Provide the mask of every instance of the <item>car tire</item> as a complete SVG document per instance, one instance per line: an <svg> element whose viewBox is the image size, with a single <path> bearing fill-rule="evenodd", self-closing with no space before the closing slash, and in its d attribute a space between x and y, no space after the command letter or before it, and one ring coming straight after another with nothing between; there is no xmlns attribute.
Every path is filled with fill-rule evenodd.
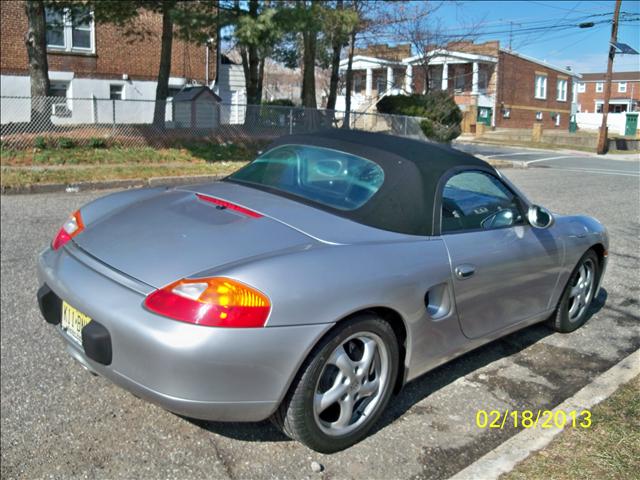
<svg viewBox="0 0 640 480"><path fill-rule="evenodd" d="M393 392L399 368L399 348L396 336L390 324L369 312L339 323L314 349L301 368L282 404L272 418L274 422L285 434L318 452L330 453L342 450L362 440L368 433L386 407Z"/></svg>
<svg viewBox="0 0 640 480"><path fill-rule="evenodd" d="M556 310L549 321L549 325L556 331L562 333L568 333L574 331L585 323L590 304L595 296L600 274L600 266L598 257L593 250L588 250L581 258L574 269L567 283L560 299Z"/></svg>

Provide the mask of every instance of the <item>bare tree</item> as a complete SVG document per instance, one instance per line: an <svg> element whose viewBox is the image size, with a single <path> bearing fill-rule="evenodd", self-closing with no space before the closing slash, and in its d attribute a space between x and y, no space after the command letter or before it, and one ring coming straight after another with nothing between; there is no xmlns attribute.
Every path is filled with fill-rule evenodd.
<svg viewBox="0 0 640 480"><path fill-rule="evenodd" d="M451 44L463 42L472 42L477 38L480 22L471 19L460 25L454 30L446 30L443 26L442 21L436 14L447 2L422 1L415 4L401 4L388 12L387 23L389 28L394 34L397 41L409 43L415 53L419 58L414 65L421 70L424 81L423 92L427 93L431 88L431 77L430 63L433 58L440 55Z"/></svg>

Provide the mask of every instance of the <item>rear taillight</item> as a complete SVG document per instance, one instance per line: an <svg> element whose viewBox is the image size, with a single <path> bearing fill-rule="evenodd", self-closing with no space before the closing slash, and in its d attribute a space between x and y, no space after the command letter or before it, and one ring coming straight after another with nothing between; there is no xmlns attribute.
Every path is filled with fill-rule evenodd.
<svg viewBox="0 0 640 480"><path fill-rule="evenodd" d="M58 232L52 243L52 247L55 251L84 230L84 226L81 215L79 210L71 215L69 219L65 222Z"/></svg>
<svg viewBox="0 0 640 480"><path fill-rule="evenodd" d="M224 277L198 279L182 279L152 293L146 298L144 305L153 312L176 320L200 325L235 328L255 328L264 326L271 309L270 301L264 294L240 282Z"/></svg>

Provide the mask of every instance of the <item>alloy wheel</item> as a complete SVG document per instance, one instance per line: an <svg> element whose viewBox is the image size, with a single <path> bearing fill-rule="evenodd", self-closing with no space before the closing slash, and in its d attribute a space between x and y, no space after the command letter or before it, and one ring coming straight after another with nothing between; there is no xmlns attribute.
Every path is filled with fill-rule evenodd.
<svg viewBox="0 0 640 480"><path fill-rule="evenodd" d="M363 424L379 404L389 380L390 372L390 361L388 348L379 336L371 332L360 332L349 337L337 347L333 351L327 360L319 377L314 394L313 411L316 424L326 435L337 436L348 434Z"/></svg>
<svg viewBox="0 0 640 480"><path fill-rule="evenodd" d="M592 299L594 292L596 266L591 258L587 258L578 269L578 273L569 293L568 312L568 317L570 322L575 322L581 319L588 307Z"/></svg>

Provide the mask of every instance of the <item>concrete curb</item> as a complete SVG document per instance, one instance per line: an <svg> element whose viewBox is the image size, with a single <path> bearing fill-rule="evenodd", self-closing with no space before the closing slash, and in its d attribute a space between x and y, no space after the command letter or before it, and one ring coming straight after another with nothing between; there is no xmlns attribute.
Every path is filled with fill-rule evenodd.
<svg viewBox="0 0 640 480"><path fill-rule="evenodd" d="M483 480L496 479L501 475L510 471L520 462L527 458L530 454L547 446L563 429L551 428L553 429L526 429L515 435L470 465L453 476L448 480ZM601 402L610 396L621 386L640 374L640 350L637 350L612 367L551 411L563 411L568 415L569 411L588 409Z"/></svg>
<svg viewBox="0 0 640 480"><path fill-rule="evenodd" d="M29 194L62 192L75 193L82 191L101 190L106 189L148 187L169 186L174 186L215 181L225 177L227 175L193 175L189 176L153 177L145 179L125 179L100 181L82 182L67 184L62 183L54 184L38 184L15 187L2 187L0 194L14 195L12 194Z"/></svg>
<svg viewBox="0 0 640 480"><path fill-rule="evenodd" d="M529 167L525 162L499 159L492 159L491 157L479 154L473 155L485 161L495 168L498 169L513 168L524 169Z"/></svg>

